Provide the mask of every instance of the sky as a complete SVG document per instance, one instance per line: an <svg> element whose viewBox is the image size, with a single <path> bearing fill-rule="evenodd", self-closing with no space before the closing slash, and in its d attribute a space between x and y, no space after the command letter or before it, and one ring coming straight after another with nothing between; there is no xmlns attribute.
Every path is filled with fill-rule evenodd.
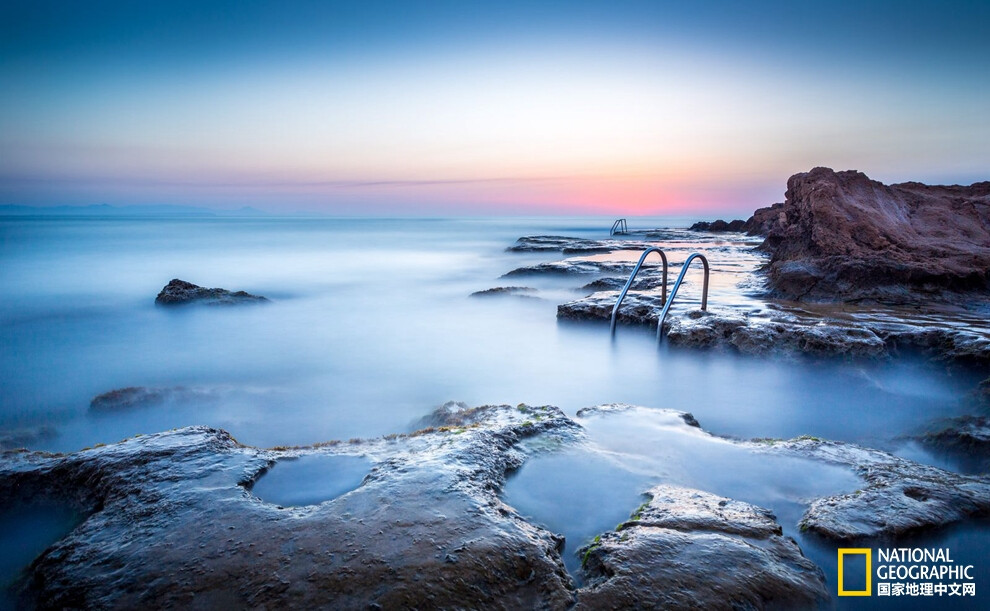
<svg viewBox="0 0 990 611"><path fill-rule="evenodd" d="M725 2L445 1L279 2L235 1L101 2L3 0L0 4L0 205L172 204L352 215L484 214L737 215L782 200L788 176L818 166L859 170L880 181L966 184L990 178L990 1Z"/></svg>

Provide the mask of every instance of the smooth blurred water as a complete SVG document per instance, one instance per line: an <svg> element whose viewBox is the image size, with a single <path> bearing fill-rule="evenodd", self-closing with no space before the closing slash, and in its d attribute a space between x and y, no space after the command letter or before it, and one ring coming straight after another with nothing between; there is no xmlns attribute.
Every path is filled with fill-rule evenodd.
<svg viewBox="0 0 990 611"><path fill-rule="evenodd" d="M562 257L553 253L509 253L504 250L522 235L549 234L606 238L612 219L219 219L3 218L0 229L0 440L37 449L65 451L186 425L205 424L228 429L241 443L269 447L410 431L421 417L443 402L553 404L571 414L597 403L622 402L693 412L708 431L739 437L789 437L806 434L897 449L900 437L932 421L967 411L963 399L976 380L909 359L883 363L787 361L673 350L657 351L653 330L625 327L611 343L607 323L557 323L556 304L583 295L576 291L589 277L499 277L514 268ZM636 506L644 485L666 480L772 506L787 524L800 515L799 494L786 489L809 465L752 459L726 446L673 452L661 433L643 428L642 446L658 448L635 452L647 469L630 469L593 453L576 472L567 453L533 460L510 485L513 498L531 497L533 505L551 502L570 532L569 551L585 536L613 527ZM155 307L154 296L172 278L268 296L273 303L246 307ZM88 410L93 396L127 386L192 389L178 400L104 414ZM475 291L514 284L538 288L541 299L469 297ZM731 294L733 283L719 276L719 250L710 251L714 271L712 309ZM632 219L631 229L687 225L687 219ZM292 486L291 466L281 463L271 474ZM905 446L915 459L940 460L913 446ZM823 487L843 488L844 478L828 476ZM607 423L596 431L607 448Z"/></svg>
<svg viewBox="0 0 990 611"><path fill-rule="evenodd" d="M642 494L653 486L664 484L697 489L772 509L789 536L800 536L797 525L808 499L855 490L863 483L850 469L794 457L758 453L684 425L676 415L647 409L637 409L614 414L594 415L578 420L587 432L590 442L563 451L537 455L524 464L506 483L504 499L532 519L565 536L564 562L575 576L582 561L576 551L602 532L615 529L647 498Z"/></svg>
<svg viewBox="0 0 990 611"><path fill-rule="evenodd" d="M266 447L402 432L431 408L444 402L555 404L569 412L601 402L619 401L692 411L710 431L747 437L808 434L851 440L890 439L935 417L958 413L960 396L970 383L919 363L814 365L684 352L658 355L649 330L621 329L615 345L609 342L606 324L557 324L554 309L589 278L498 278L515 267L553 259L555 255L504 252L520 236L543 233L606 238L609 219L386 220L304 219L7 219L0 220L0 282L5 288L0 307L0 431L29 433L47 424L55 433L23 445L45 450L68 450L184 425L207 424L225 428L242 442ZM253 307L155 307L154 296L175 276L198 284L266 294L274 303ZM135 409L110 415L90 413L88 403L96 394L127 386L195 388L212 400ZM473 291L514 283L538 287L548 299L470 298ZM634 220L634 226L670 225L670 219Z"/></svg>
<svg viewBox="0 0 990 611"><path fill-rule="evenodd" d="M49 546L65 535L83 521L84 516L69 506L47 499L0 499L0 562L0 609L17 608L17 589L24 578L23 569Z"/></svg>

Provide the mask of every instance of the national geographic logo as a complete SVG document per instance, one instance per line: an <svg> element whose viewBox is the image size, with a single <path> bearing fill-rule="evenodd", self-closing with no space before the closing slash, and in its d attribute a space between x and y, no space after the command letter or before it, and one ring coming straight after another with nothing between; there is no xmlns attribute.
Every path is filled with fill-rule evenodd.
<svg viewBox="0 0 990 611"><path fill-rule="evenodd" d="M868 548L839 548L837 552L838 556L838 596L872 596L872 549ZM846 584L844 570L845 564L845 557L848 556L865 556L865 587L862 589L848 590L844 588Z"/></svg>
<svg viewBox="0 0 990 611"><path fill-rule="evenodd" d="M876 578L876 597L976 597L974 566L955 562L948 548L881 548L876 550L876 565L874 570L874 550L870 548L838 548L837 553L837 596L874 596L874 574Z"/></svg>

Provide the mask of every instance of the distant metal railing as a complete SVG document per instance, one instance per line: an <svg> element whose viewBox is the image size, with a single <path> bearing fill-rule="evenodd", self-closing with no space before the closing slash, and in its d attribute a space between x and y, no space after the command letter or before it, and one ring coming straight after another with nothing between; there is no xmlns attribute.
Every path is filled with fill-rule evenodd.
<svg viewBox="0 0 990 611"><path fill-rule="evenodd" d="M610 235L624 234L628 234L628 228L627 223L625 218L620 218L615 221L612 226L610 230Z"/></svg>
<svg viewBox="0 0 990 611"><path fill-rule="evenodd" d="M686 260L682 267L679 275L671 291L669 299L666 300L664 307L659 318L657 333L657 340L659 344L662 340L664 334L662 333L664 321L687 271L692 261L697 258L702 261L704 269L704 276L701 307L702 312L707 310L707 301L709 285L710 267L707 258L703 255L697 252L691 254Z"/></svg>
<svg viewBox="0 0 990 611"><path fill-rule="evenodd" d="M665 303L667 298L668 262L666 255L660 248L654 247L650 247L644 251L632 272L627 282L623 288L612 311L611 317L610 328L611 333L614 337L618 311L621 304L648 255L654 252L658 253L661 257L663 266L662 287L662 299Z"/></svg>

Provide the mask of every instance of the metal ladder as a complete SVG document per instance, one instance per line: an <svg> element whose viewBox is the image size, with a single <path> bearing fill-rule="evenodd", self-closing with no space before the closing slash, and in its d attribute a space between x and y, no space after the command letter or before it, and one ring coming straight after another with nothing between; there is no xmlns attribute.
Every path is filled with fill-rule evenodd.
<svg viewBox="0 0 990 611"><path fill-rule="evenodd" d="M648 255L654 252L658 253L661 257L663 266L662 287L662 298L666 303L667 297L668 261L666 255L659 247L650 247L644 251L632 272L627 282L623 288L612 311L610 325L611 334L614 336L618 311L621 304Z"/></svg>
<svg viewBox="0 0 990 611"><path fill-rule="evenodd" d="M701 311L706 311L709 286L710 268L707 258L699 252L693 253L685 260L678 277L670 293L669 299L667 295L667 261L665 256L659 248L652 247L645 251L633 271L628 282L623 289L613 309L610 326L611 335L614 336L618 309L647 255L651 252L656 251L660 253L664 263L663 286L663 299L665 303L659 318L657 332L657 343L661 342L663 338L663 324L685 275L694 259L700 259L704 269L704 276L701 307Z"/></svg>
<svg viewBox="0 0 990 611"><path fill-rule="evenodd" d="M625 218L620 218L615 221L612 226L610 230L610 235L624 234L628 234L628 228L627 223Z"/></svg>

